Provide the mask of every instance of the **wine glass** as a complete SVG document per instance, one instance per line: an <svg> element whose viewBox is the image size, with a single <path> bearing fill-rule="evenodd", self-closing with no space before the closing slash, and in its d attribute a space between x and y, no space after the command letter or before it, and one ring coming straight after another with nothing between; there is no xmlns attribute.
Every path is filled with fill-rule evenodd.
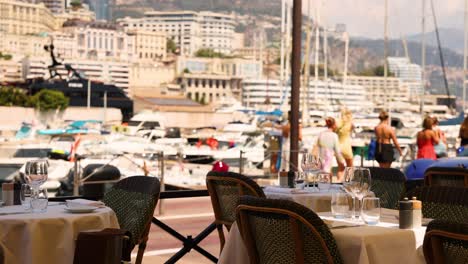
<svg viewBox="0 0 468 264"><path fill-rule="evenodd" d="M25 181L35 190L39 190L39 188L43 183L47 181L48 177L48 171L49 163L47 159L40 159L36 160L28 161L25 166Z"/></svg>
<svg viewBox="0 0 468 264"><path fill-rule="evenodd" d="M354 219L355 215L355 195L353 190L354 188L353 182L351 182L352 177L353 179L354 169L356 168L352 167L346 167L344 172L344 176L343 187L344 191L350 195L352 199L352 207L351 218Z"/></svg>
<svg viewBox="0 0 468 264"><path fill-rule="evenodd" d="M329 173L319 173L317 176L317 185L319 190L322 191L328 191L331 187L331 174Z"/></svg>
<svg viewBox="0 0 468 264"><path fill-rule="evenodd" d="M305 181L305 173L303 172L301 172L297 171L299 172L294 172L295 174L295 180L294 178L295 184L295 188L300 189L304 189L306 184Z"/></svg>
<svg viewBox="0 0 468 264"><path fill-rule="evenodd" d="M363 198L369 193L370 189L371 182L371 178L370 169L360 167L356 167L347 172L345 168L345 180L343 183L346 192L352 193L352 196L357 199L361 203ZM355 199L353 199L353 213L355 218L356 206Z"/></svg>
<svg viewBox="0 0 468 264"><path fill-rule="evenodd" d="M309 153L304 153L303 155L301 164L306 178L307 182L312 182L315 189L316 183L317 173L320 172L322 164L320 158Z"/></svg>
<svg viewBox="0 0 468 264"><path fill-rule="evenodd" d="M25 166L25 179L26 183L30 186L32 190L31 197L31 207L34 212L42 212L43 210L41 209L44 202L41 196L44 196L44 192L46 190L40 190L40 186L47 181L48 177L48 170L49 164L47 159L39 159L37 160L28 161ZM47 200L44 207L47 208ZM35 206L40 209L34 209ZM47 194L45 194L45 197L47 197Z"/></svg>

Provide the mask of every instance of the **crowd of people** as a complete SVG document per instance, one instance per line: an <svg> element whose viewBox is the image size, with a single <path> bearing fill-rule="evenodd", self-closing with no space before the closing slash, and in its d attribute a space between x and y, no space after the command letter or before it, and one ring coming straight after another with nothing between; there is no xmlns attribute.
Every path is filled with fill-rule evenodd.
<svg viewBox="0 0 468 264"><path fill-rule="evenodd" d="M338 123L333 117L326 117L325 122L327 129L319 134L314 150L314 154L319 156L322 161L322 170L330 172L335 158L338 165L338 171L337 176L339 181L342 180L345 167L349 167L353 166L353 153L351 143L351 136L353 129L352 114L348 109L343 109L341 113L341 119ZM380 122L374 129L375 137L371 146L373 148L374 158L382 168L390 168L393 161L395 161L395 150L402 156L402 150L398 142L395 131L391 126L389 113L382 111L379 115ZM417 159L435 159L447 156L447 143L445 135L438 126L438 118L427 116L424 120L422 126L422 130L417 133L416 139L416 143L418 150L417 155ZM468 145L468 118L466 118L460 129L460 136L462 139L462 145Z"/></svg>

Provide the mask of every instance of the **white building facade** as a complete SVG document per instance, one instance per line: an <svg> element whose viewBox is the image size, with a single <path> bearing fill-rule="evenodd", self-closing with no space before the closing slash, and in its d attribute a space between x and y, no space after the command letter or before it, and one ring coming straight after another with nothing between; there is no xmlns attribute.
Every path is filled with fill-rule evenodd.
<svg viewBox="0 0 468 264"><path fill-rule="evenodd" d="M193 55L198 49L212 49L217 52L228 54L232 52L235 38L235 21L233 16L219 13L209 12L178 11L168 12L150 11L152 12L146 12L144 18L131 18L127 17L122 19L117 20L119 24L129 29L142 29L152 31L162 31L166 33L168 37L174 41L182 55Z"/></svg>
<svg viewBox="0 0 468 264"><path fill-rule="evenodd" d="M390 57L386 60L388 61L389 71L393 73L396 77L402 80L409 88L410 96L415 97L419 96L422 91L422 73L421 66L416 64L411 63L409 59L405 57Z"/></svg>

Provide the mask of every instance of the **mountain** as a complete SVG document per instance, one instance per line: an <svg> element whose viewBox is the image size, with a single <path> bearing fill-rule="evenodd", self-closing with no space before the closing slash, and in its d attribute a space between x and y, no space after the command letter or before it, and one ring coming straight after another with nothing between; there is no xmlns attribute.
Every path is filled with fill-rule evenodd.
<svg viewBox="0 0 468 264"><path fill-rule="evenodd" d="M451 28L440 28L439 33L442 47L448 48L461 54L463 54L464 44L464 34L463 30L459 29ZM437 42L436 35L435 31L425 33L426 40L426 44L428 45L437 47ZM405 38L409 41L420 43L421 42L422 34L413 34L415 35L410 35Z"/></svg>
<svg viewBox="0 0 468 264"><path fill-rule="evenodd" d="M371 54L376 55L382 58L384 53L384 44L383 40L365 39L359 38L361 39L351 39L350 44L350 48L364 48ZM451 67L462 67L463 63L463 56L451 49L443 48L442 50L446 66ZM421 64L421 44L417 42L409 41L407 43L409 56L412 62L417 64ZM438 50L437 46L426 45L426 65L433 65L440 66L439 50ZM398 40L391 40L388 42L389 52L389 56L405 56L405 52L403 46L402 41Z"/></svg>

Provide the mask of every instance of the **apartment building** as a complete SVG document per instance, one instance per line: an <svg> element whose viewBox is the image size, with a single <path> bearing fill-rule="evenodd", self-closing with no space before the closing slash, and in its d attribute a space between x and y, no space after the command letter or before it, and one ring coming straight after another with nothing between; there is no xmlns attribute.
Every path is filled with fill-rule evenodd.
<svg viewBox="0 0 468 264"><path fill-rule="evenodd" d="M128 30L127 33L129 36L133 36L135 39L135 57L140 61L152 61L164 59L166 58L167 50L167 40L166 33L162 32L155 31L141 30L136 29L134 30Z"/></svg>
<svg viewBox="0 0 468 264"><path fill-rule="evenodd" d="M365 87L367 94L367 100L371 101L378 104L384 104L388 100L403 101L407 101L409 95L408 86L400 79L396 77L387 77L387 78L376 76L348 76L346 82L348 84L353 85L357 85Z"/></svg>
<svg viewBox="0 0 468 264"><path fill-rule="evenodd" d="M177 72L179 75L185 72L196 74L208 74L229 75L238 78L251 78L253 79L262 77L262 62L260 61L237 58L205 58L191 57L179 56L177 60Z"/></svg>
<svg viewBox="0 0 468 264"><path fill-rule="evenodd" d="M168 38L172 39L176 44L181 55L193 55L198 50L203 48L208 49L213 49L214 51L228 54L232 52L235 38L235 22L233 16L224 14L211 12L177 11L164 12L156 11L145 12L144 18L132 18L128 17L121 19L117 19L118 23L128 29L143 29L149 31L162 31L166 33Z"/></svg>
<svg viewBox="0 0 468 264"><path fill-rule="evenodd" d="M0 33L5 34L14 34L18 35L37 34L56 30L59 26L52 12L42 3L37 3L39 4L10 0L0 0Z"/></svg>

